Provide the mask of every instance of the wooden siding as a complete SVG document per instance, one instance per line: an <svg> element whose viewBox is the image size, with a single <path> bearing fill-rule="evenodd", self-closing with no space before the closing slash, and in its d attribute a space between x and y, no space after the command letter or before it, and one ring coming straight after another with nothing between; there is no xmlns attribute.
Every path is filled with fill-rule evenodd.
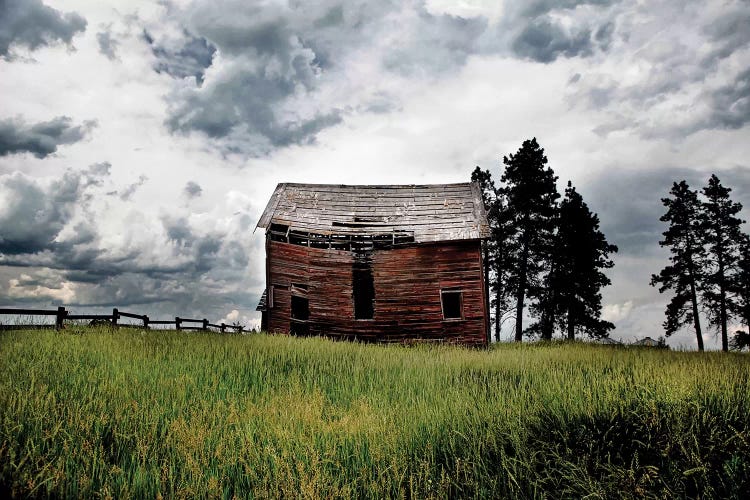
<svg viewBox="0 0 750 500"><path fill-rule="evenodd" d="M370 254L375 294L373 319L355 320L352 283L354 255L351 251L312 248L267 239L267 286L274 286L273 307L266 310L269 332L290 332L292 284L305 286L309 304L309 334L384 342L441 341L477 346L487 345L487 322L479 240L448 242L374 251ZM440 289L462 290L463 318L459 320L443 320Z"/></svg>

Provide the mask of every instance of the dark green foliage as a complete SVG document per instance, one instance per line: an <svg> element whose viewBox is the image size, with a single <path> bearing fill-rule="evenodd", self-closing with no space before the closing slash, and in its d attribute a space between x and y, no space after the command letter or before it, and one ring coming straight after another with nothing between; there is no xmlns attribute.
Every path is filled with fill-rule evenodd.
<svg viewBox="0 0 750 500"><path fill-rule="evenodd" d="M553 240L552 263L546 280L547 290L544 300L540 302L541 316L540 322L542 338L551 339L554 327L559 326L569 340L573 340L577 331L593 338L607 337L614 324L601 320L601 288L610 284L610 279L601 271L612 267L613 263L609 258L609 254L616 252L617 247L608 243L605 236L599 229L599 220L597 215L591 212L581 196L569 181L564 198L560 204L557 220L557 231Z"/></svg>
<svg viewBox="0 0 750 500"><path fill-rule="evenodd" d="M731 350L742 351L742 350L750 348L750 333L741 330L735 332L729 342L729 346Z"/></svg>
<svg viewBox="0 0 750 500"><path fill-rule="evenodd" d="M601 271L614 265L607 256L618 249L608 243L600 230L598 216L591 212L570 183L562 205L558 206L557 179L535 138L524 142L516 154L504 158L505 168L500 189L496 187L490 172L476 167L470 179L480 185L491 231L491 237L483 243L485 275L491 295L496 341L500 338L501 325L508 313L515 312L515 340L521 341L523 333L549 340L558 327L571 338L579 331L593 337L604 337L615 326L601 319L601 288L611 283ZM532 317L539 319L524 331L522 320L527 300Z"/></svg>
<svg viewBox="0 0 750 500"><path fill-rule="evenodd" d="M662 203L668 210L659 220L670 223L668 229L663 233L664 239L658 243L670 249L670 263L657 275L652 275L651 286L659 286L660 294L671 289L674 294L666 308L664 326L666 335L670 336L685 325L693 323L699 350L703 351L704 347L699 315L699 308L697 290L701 286L703 278L702 271L706 264L706 255L703 245L703 233L700 220L702 206L697 192L690 189L685 180L678 183L674 183L670 192L672 198L663 198Z"/></svg>
<svg viewBox="0 0 750 500"><path fill-rule="evenodd" d="M735 216L743 209L741 204L732 201L729 196L731 189L723 186L716 175L712 175L707 186L703 188L704 201L700 219L708 256L706 272L701 287L702 295L709 322L714 327L721 332L722 350L728 351L728 322L738 308L733 287L739 269L740 257L740 243L744 240L740 226L744 221Z"/></svg>
<svg viewBox="0 0 750 500"><path fill-rule="evenodd" d="M524 141L517 153L503 158L505 169L501 180L504 184L499 191L506 201L508 226L517 244L517 250L514 254L507 287L516 297L516 320L515 341L521 341L523 333L523 316L526 299L539 300L543 293L543 275L549 270L550 256L555 226L556 203L559 196L556 186L557 178L551 168L547 166L548 160L535 138Z"/></svg>

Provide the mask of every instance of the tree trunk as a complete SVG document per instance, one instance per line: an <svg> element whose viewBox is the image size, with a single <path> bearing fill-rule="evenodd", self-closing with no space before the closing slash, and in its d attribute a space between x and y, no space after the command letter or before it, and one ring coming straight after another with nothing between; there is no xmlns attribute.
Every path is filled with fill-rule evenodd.
<svg viewBox="0 0 750 500"><path fill-rule="evenodd" d="M554 310L557 299L555 278L556 268L554 260L549 271L548 287L546 295L546 304L543 305L541 325L541 335L543 340L551 340L554 328L555 318Z"/></svg>
<svg viewBox="0 0 750 500"><path fill-rule="evenodd" d="M521 342L523 337L523 315L525 294L525 290L527 285L528 253L529 253L528 244L528 236L526 232L524 232L523 243L520 266L518 286L516 297L517 301L516 308L516 317L515 342Z"/></svg>
<svg viewBox="0 0 750 500"><path fill-rule="evenodd" d="M726 295L726 291L724 271L723 252L719 251L718 254L718 259L719 269L718 269L720 301L720 323L721 329L722 351L728 352L727 314Z"/></svg>
<svg viewBox="0 0 750 500"><path fill-rule="evenodd" d="M571 341L575 340L575 329L576 323L574 319L574 302L571 294L568 301L567 314L567 340Z"/></svg>
<svg viewBox="0 0 750 500"><path fill-rule="evenodd" d="M495 312L495 337L496 341L500 341L501 312L501 291L499 283L498 284L496 297Z"/></svg>
<svg viewBox="0 0 750 500"><path fill-rule="evenodd" d="M495 268L496 280L496 293L495 316L495 337L496 341L500 341L501 315L502 296L504 291L503 285L501 281L503 276L501 266L502 261L501 257L503 249L502 243L498 237L496 252Z"/></svg>
<svg viewBox="0 0 750 500"><path fill-rule="evenodd" d="M700 352L704 351L704 345L698 309L698 305L695 280L692 257L692 252L688 260L688 268L690 283L690 289L694 323L698 346Z"/></svg>

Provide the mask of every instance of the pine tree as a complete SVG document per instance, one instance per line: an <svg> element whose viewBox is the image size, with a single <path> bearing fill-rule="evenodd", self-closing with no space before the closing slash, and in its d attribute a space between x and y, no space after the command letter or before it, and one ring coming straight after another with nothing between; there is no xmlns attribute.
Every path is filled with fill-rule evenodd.
<svg viewBox="0 0 750 500"><path fill-rule="evenodd" d="M548 282L549 295L551 302L547 310L547 335L551 339L552 328L555 323L565 330L568 340L574 340L576 332L580 331L593 338L606 337L614 325L601 319L601 288L610 284L610 279L601 271L614 266L608 255L618 251L617 247L607 242L605 235L600 231L598 215L591 212L581 196L569 182L560 206L558 220L558 229L554 244L555 257Z"/></svg>
<svg viewBox="0 0 750 500"><path fill-rule="evenodd" d="M524 141L517 154L504 157L505 170L501 179L504 184L499 193L507 200L509 226L517 246L510 273L508 287L515 293L516 307L515 341L521 341L523 333L523 316L526 299L539 299L542 294L542 274L547 264L545 251L553 234L556 201L559 197L556 187L556 178L551 168L546 166L548 161L543 150L534 139Z"/></svg>
<svg viewBox="0 0 750 500"><path fill-rule="evenodd" d="M666 336L670 336L683 326L692 323L695 331L699 350L703 352L704 346L699 316L698 289L703 280L701 272L707 260L703 244L700 216L703 209L697 192L690 189L685 180L675 183L670 191L672 198L663 198L662 203L668 210L659 220L670 223L668 229L663 233L664 239L659 242L660 246L669 247L671 264L666 266L658 275L652 275L651 286L659 286L660 293L673 289L674 294L665 311L666 318L664 325Z"/></svg>
<svg viewBox="0 0 750 500"><path fill-rule="evenodd" d="M741 225L744 221L736 217L742 208L741 204L733 202L729 197L730 189L723 186L716 175L712 175L707 186L703 188L705 200L701 214L701 224L708 250L708 260L709 266L702 287L702 295L710 324L720 331L723 351L729 351L727 325L737 307L731 284L735 279L740 258L739 245L742 239Z"/></svg>
<svg viewBox="0 0 750 500"><path fill-rule="evenodd" d="M497 198L497 192L494 181L489 170L483 170L477 165L471 175L471 181L475 182L479 185L482 195L485 210L487 215L488 223L491 228L495 226ZM483 262L484 283L485 291L487 314L490 314L489 309L489 294L493 281L491 274L491 270L493 266L494 254L494 246L492 238L482 240L481 247Z"/></svg>
<svg viewBox="0 0 750 500"><path fill-rule="evenodd" d="M478 183L482 192L483 200L491 232L490 237L482 242L482 246L485 282L490 304L494 311L493 315L495 340L499 342L502 318L506 312L508 299L507 283L514 242L509 226L507 203L496 187L489 170L483 170L477 165L471 175L471 180Z"/></svg>
<svg viewBox="0 0 750 500"><path fill-rule="evenodd" d="M495 216L492 222L493 264L493 274L491 289L493 293L492 305L494 309L495 331L495 339L499 342L503 316L508 312L510 299L508 282L513 263L513 258L516 253L516 241L513 236L510 216L511 214L505 196L497 195Z"/></svg>

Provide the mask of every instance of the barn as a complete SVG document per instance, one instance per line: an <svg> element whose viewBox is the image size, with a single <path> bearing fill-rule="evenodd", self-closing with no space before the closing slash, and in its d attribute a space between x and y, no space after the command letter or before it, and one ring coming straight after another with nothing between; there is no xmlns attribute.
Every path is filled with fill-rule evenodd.
<svg viewBox="0 0 750 500"><path fill-rule="evenodd" d="M488 344L488 310L480 240L488 236L489 229L479 187L474 183L427 185L335 185L282 183L277 186L257 225L266 230L266 287L258 307L262 314L262 328L266 331L304 336L313 335L378 342L443 342L482 346Z"/></svg>

